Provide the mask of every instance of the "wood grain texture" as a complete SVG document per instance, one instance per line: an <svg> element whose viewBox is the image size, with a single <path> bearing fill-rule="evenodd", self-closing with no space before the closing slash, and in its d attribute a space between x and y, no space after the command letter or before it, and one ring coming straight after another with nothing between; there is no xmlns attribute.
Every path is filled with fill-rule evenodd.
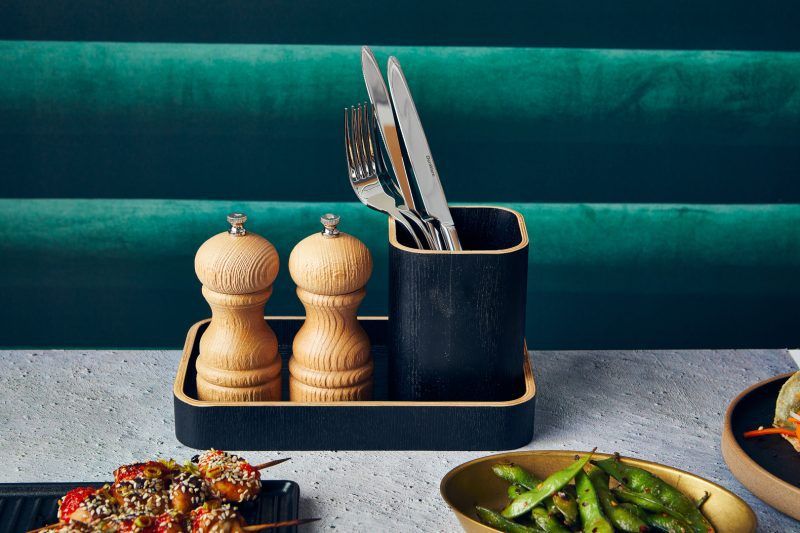
<svg viewBox="0 0 800 533"><path fill-rule="evenodd" d="M204 400L225 401L254 401L279 399L281 391L281 360L278 354L278 344L274 333L263 320L264 307L272 292L272 285L278 273L279 259L275 248L264 238L252 233L235 237L226 232L213 236L201 246L195 258L195 270L203 286L202 292L212 309L212 319L207 331L200 341L197 365L197 395Z"/></svg>
<svg viewBox="0 0 800 533"><path fill-rule="evenodd" d="M357 310L366 293L364 287L372 271L372 260L369 251L363 243L351 235L341 233L334 238L315 233L302 241L293 249L289 259L289 271L298 288L296 293L306 309L306 321L295 337L293 344L293 355L289 362L291 400L316 402L366 400L372 397L373 362L370 353L370 341L357 319Z"/></svg>
<svg viewBox="0 0 800 533"><path fill-rule="evenodd" d="M537 389L530 361L520 353L523 372L523 393L513 400L502 402L422 402L392 401L389 397L387 349L385 345L388 329L385 317L360 318L359 323L372 341L371 354L374 364L372 400L362 401L311 401L211 402L198 400L195 371L199 342L207 330L208 320L198 322L189 330L173 388L175 416L175 434L180 442L197 449L212 448L243 450L479 450L519 448L529 442L533 435ZM267 317L278 338L280 355L287 361L292 355L292 342L304 324L303 317ZM289 399L291 382L287 363L284 367L283 399Z"/></svg>
<svg viewBox="0 0 800 533"><path fill-rule="evenodd" d="M195 272L203 285L218 293L229 294L245 294L260 291L272 285L279 271L279 259L277 251L269 241L259 235L250 232L242 236L233 236L226 231L210 238L199 248L195 258Z"/></svg>
<svg viewBox="0 0 800 533"><path fill-rule="evenodd" d="M390 227L389 265L390 369L391 396L394 400L433 401L481 400L486 401L507 400L521 395L522 367L519 354L523 351L527 288L528 241L523 219L520 214L507 209L488 207L453 207L451 211L464 248L462 252L419 251L409 247L407 237L399 226Z"/></svg>
<svg viewBox="0 0 800 533"><path fill-rule="evenodd" d="M339 295L354 292L365 286L372 273L372 257L367 247L357 238L343 232L334 238L326 237L319 233L308 236L297 244L290 254L288 266L292 278L297 285L310 292L322 295Z"/></svg>

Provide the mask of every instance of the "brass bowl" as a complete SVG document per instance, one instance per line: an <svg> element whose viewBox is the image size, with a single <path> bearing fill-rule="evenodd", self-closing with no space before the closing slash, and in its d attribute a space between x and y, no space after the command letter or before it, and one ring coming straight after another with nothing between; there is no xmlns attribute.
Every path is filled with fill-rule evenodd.
<svg viewBox="0 0 800 533"><path fill-rule="evenodd" d="M480 522L474 510L475 504L498 510L508 503L506 492L508 484L495 476L491 469L492 465L499 462L513 462L529 470L539 478L544 478L556 471L564 468L574 461L576 453L583 455L589 452L563 451L523 451L498 454L477 459L458 466L446 474L440 485L441 495L456 515L464 530L470 533L483 533L497 531ZM692 499L700 498L706 491L711 495L703 507L703 512L719 533L752 533L756 531L757 519L751 508L740 498L723 487L687 472L655 463L634 459L623 458L624 462L649 471L680 490ZM597 459L608 458L607 454L594 453Z"/></svg>

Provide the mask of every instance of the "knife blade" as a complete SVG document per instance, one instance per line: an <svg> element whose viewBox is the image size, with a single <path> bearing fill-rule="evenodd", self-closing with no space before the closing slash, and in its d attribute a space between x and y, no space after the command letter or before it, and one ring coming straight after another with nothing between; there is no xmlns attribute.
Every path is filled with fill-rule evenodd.
<svg viewBox="0 0 800 533"><path fill-rule="evenodd" d="M414 217L410 217L418 226L431 248L441 249L439 243L431 233L429 228L416 219L421 215L424 221L424 215L418 211L404 163L400 141L390 98L386 85L374 54L368 46L363 46L361 57L363 75L369 98L375 111L379 131L388 155L390 163L398 185L400 194L405 205L397 206L400 211L411 211Z"/></svg>
<svg viewBox="0 0 800 533"><path fill-rule="evenodd" d="M442 236L448 250L462 250L460 242L428 143L406 79L398 60L393 56L388 59L387 74L390 93L406 150L425 211L439 221Z"/></svg>

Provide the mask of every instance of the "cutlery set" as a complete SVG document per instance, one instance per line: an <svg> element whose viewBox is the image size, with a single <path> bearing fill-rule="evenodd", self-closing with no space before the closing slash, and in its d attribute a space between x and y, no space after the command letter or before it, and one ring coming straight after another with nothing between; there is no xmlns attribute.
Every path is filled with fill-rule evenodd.
<svg viewBox="0 0 800 533"><path fill-rule="evenodd" d="M391 217L409 233L417 248L445 251L458 251L462 248L423 128L407 82L399 62L395 57L390 57L387 65L388 91L377 62L370 48L362 47L362 69L370 103L346 108L344 113L345 149L349 179L356 195L362 203ZM411 171L407 172L406 157Z"/></svg>

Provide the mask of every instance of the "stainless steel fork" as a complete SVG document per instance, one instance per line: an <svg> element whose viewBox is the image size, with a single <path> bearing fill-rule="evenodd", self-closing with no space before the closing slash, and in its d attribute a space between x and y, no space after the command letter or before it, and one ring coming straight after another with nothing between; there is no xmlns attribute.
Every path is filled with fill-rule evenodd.
<svg viewBox="0 0 800 533"><path fill-rule="evenodd" d="M345 150L350 183L356 195L362 203L373 209L384 213L394 218L411 236L419 249L425 249L406 216L397 207L397 200L395 196L389 193L378 172L380 152L375 142L374 134L369 131L374 120L369 112L359 105L344 109Z"/></svg>
<svg viewBox="0 0 800 533"><path fill-rule="evenodd" d="M379 126L374 108L369 103L363 103L362 121L365 126L362 131L364 138L364 144L369 165L375 171L386 192L395 198L395 204L397 208L412 225L416 229L417 237L421 234L430 249L442 249L437 238L437 234L427 223L417 210L408 207L403 193L397 180L384 157L379 130Z"/></svg>

